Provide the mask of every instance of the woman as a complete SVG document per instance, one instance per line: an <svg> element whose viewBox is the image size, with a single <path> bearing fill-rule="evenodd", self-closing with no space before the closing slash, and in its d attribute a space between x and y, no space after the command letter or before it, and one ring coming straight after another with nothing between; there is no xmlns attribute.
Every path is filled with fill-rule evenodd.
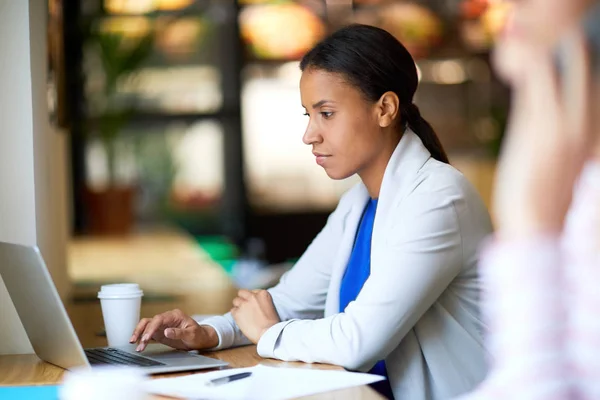
<svg viewBox="0 0 600 400"><path fill-rule="evenodd" d="M598 119L596 110L599 106L598 70L592 71L584 37L577 26L594 0L521 0L514 3L513 14L495 50L494 61L497 70L512 87L513 103L507 137L497 175L494 210L497 227L496 239L489 243L482 257L481 268L486 290L484 309L491 330L489 341L494 362L488 380L469 398L484 399L600 399L600 326L598 319L600 268L600 165L598 161ZM555 54L560 42L565 61L560 77L555 67Z"/></svg>
<svg viewBox="0 0 600 400"><path fill-rule="evenodd" d="M323 229L289 273L273 289L258 292L240 291L229 314L204 321L202 327L180 312L169 312L140 322L132 338L142 350L150 338L183 349L213 348L218 349L256 342L260 356L279 359L337 364L349 369L384 374L390 382L379 389L389 397L401 399L445 399L468 391L484 378L486 369L478 306L480 286L476 268L478 245L492 231L489 216L477 193L462 175L448 164L448 159L435 133L412 102L418 81L415 64L407 50L389 33L375 27L352 25L335 33L317 45L302 59L301 98L309 120L303 141L311 147L317 162L332 179L343 179L358 173L362 182L345 194Z"/></svg>

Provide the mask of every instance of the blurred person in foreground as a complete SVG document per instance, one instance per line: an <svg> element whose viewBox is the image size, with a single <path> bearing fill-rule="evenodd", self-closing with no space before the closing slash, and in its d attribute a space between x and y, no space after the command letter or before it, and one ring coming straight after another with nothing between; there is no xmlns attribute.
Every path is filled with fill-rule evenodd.
<svg viewBox="0 0 600 400"><path fill-rule="evenodd" d="M140 322L132 338L143 349L150 338L184 349L218 349L254 343L260 356L287 361L319 362L334 364L350 369L382 375L389 379L374 386L389 399L445 399L468 392L483 380L487 371L479 308L480 284L477 270L478 252L482 239L492 231L489 215L477 193L462 174L452 167L433 129L423 118L412 100L418 85L417 70L413 59L405 47L386 31L363 25L351 25L334 33L305 55L301 63L300 93L308 124L302 141L311 148L317 162L331 179L342 179L357 174L362 181L344 195L325 226L300 259L275 287L266 291L240 291L229 314L202 321L202 326L181 312L171 311Z"/></svg>
<svg viewBox="0 0 600 400"><path fill-rule="evenodd" d="M466 399L600 399L600 290L600 170L598 140L600 131L599 72L592 69L587 43L578 24L594 0L515 0L511 17L494 53L494 64L499 74L512 88L513 101L506 139L497 172L493 213L497 229L495 236L487 245L482 255L480 269L485 285L483 304L484 316L489 323L489 349L493 357L489 378ZM559 44L567 61L559 75L556 65L556 49Z"/></svg>

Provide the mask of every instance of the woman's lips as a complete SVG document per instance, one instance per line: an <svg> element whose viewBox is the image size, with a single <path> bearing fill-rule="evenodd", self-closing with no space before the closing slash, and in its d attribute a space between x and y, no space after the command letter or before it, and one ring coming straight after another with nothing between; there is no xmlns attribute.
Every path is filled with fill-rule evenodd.
<svg viewBox="0 0 600 400"><path fill-rule="evenodd" d="M321 166L323 166L323 165L330 156L329 155L315 154L316 159L316 163Z"/></svg>
<svg viewBox="0 0 600 400"><path fill-rule="evenodd" d="M317 156L316 159L316 163L321 166L324 164L327 157L325 156Z"/></svg>

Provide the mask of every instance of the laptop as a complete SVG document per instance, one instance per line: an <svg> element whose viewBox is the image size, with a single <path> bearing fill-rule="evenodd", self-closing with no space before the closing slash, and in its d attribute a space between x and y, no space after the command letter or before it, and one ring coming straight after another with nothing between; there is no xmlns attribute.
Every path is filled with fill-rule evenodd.
<svg viewBox="0 0 600 400"><path fill-rule="evenodd" d="M180 350L175 350L161 344L151 344L141 353L135 352L135 345L96 348L84 350L77 336L38 248L34 246L25 246L0 242L0 274L37 356L42 360L66 369L81 367L93 367L101 365L125 365L143 368L144 372L150 374L214 368L226 366L226 362Z"/></svg>

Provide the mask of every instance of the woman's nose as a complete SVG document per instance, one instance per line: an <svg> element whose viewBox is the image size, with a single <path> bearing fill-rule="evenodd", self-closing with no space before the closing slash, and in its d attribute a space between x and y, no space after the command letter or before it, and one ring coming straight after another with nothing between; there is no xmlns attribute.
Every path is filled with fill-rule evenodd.
<svg viewBox="0 0 600 400"><path fill-rule="evenodd" d="M322 136L318 131L318 130L315 125L310 122L309 122L305 132L302 139L304 144L309 145L322 142Z"/></svg>

